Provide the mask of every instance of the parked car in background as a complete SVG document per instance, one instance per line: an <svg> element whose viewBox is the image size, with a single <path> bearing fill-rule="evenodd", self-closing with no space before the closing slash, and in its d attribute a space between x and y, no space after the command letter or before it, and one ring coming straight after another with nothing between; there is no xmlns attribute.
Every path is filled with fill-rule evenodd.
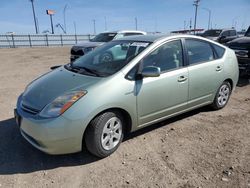
<svg viewBox="0 0 250 188"><path fill-rule="evenodd" d="M160 35L124 37L105 44L75 61L60 67L42 76L30 83L19 97L15 111L15 117L23 137L32 145L42 151L51 154L63 154L81 151L85 147L93 154L99 157L105 157L111 154L119 147L125 133L132 132L163 120L209 104L216 110L224 108L229 100L231 92L235 87L238 80L238 63L234 51L220 44L201 37L186 35L164 36ZM119 48L123 51L123 55L114 53L114 59L102 59L103 54L112 52L117 50Z"/></svg>
<svg viewBox="0 0 250 188"><path fill-rule="evenodd" d="M235 39L239 37L238 36L237 33L235 29L209 29L211 30L207 30L202 34L200 35L206 38L210 39L223 44L230 41Z"/></svg>
<svg viewBox="0 0 250 188"><path fill-rule="evenodd" d="M234 50L237 56L239 65L240 72L240 76L250 76L250 27L249 27L244 36L231 41L226 44L228 47Z"/></svg>
<svg viewBox="0 0 250 188"><path fill-rule="evenodd" d="M101 33L97 35L92 39L91 38L89 42L86 42L74 45L71 49L71 55L70 60L73 61L82 56L93 50L97 47L102 45L107 42L112 41L110 40L121 38L126 36L141 35L146 35L146 32L140 31L127 30L123 30L121 31L107 32Z"/></svg>

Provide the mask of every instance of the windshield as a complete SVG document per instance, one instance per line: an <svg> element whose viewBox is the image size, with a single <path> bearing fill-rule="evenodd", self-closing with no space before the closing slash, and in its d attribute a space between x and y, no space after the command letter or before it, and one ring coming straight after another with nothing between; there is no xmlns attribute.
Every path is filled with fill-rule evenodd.
<svg viewBox="0 0 250 188"><path fill-rule="evenodd" d="M89 41L96 42L108 42L112 40L113 40L117 33L101 33L97 35L92 39Z"/></svg>
<svg viewBox="0 0 250 188"><path fill-rule="evenodd" d="M67 69L78 72L78 73L90 75L95 76L101 76L103 77L111 75L119 71L126 65L135 57L139 54L146 48L151 44L148 42L125 41L112 41L100 47L81 57L72 63L66 66Z"/></svg>
<svg viewBox="0 0 250 188"><path fill-rule="evenodd" d="M205 31L202 35L202 36L207 37L218 37L222 31L223 30L209 30Z"/></svg>

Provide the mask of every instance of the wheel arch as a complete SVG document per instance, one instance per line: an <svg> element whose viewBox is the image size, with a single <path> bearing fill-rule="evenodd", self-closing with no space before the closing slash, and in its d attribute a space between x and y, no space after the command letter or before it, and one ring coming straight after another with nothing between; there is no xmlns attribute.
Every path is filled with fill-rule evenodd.
<svg viewBox="0 0 250 188"><path fill-rule="evenodd" d="M234 87L234 84L232 79L230 78L226 78L228 79L224 80L224 82L229 82L229 83L231 87L231 91Z"/></svg>

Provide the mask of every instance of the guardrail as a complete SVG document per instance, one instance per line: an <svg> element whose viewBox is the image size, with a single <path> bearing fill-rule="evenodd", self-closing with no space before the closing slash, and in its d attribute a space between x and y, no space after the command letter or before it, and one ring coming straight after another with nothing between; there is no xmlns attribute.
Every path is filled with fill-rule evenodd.
<svg viewBox="0 0 250 188"><path fill-rule="evenodd" d="M49 34L39 35L19 35L11 34L7 35L0 35L0 48L7 48L26 47L37 47L56 46L61 46L72 45L81 42L85 41L89 41L93 36L94 35L53 35Z"/></svg>

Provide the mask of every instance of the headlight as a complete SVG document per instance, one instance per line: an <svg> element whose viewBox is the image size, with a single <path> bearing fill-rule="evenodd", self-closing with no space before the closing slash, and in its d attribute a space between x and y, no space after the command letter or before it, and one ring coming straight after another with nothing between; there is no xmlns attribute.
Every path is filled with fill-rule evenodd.
<svg viewBox="0 0 250 188"><path fill-rule="evenodd" d="M84 48L83 50L85 54L90 52L90 51L94 50L94 47L86 47L88 48Z"/></svg>
<svg viewBox="0 0 250 188"><path fill-rule="evenodd" d="M64 94L64 95L57 97L54 101L47 105L45 107L40 113L39 115L42 117L48 118L52 118L60 116L62 114L68 109L77 101L87 93L87 91L73 91L69 92Z"/></svg>

